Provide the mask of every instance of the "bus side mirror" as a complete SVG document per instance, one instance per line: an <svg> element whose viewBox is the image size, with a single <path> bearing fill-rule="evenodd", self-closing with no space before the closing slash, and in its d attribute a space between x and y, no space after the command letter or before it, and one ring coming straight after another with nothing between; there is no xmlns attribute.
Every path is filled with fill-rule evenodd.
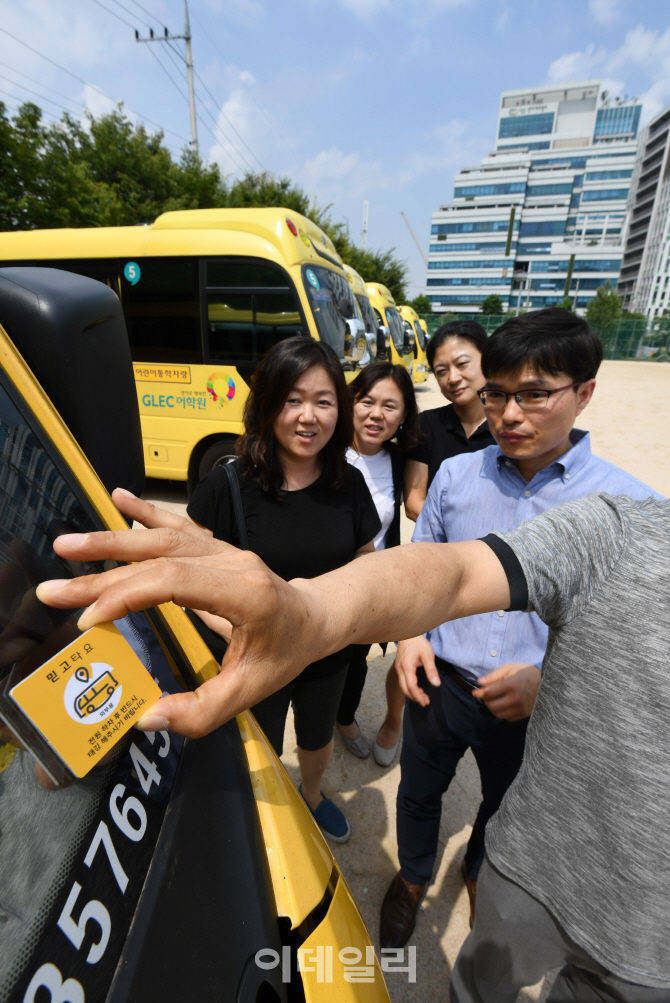
<svg viewBox="0 0 670 1003"><path fill-rule="evenodd" d="M54 268L10 267L0 269L0 322L76 439L109 492L118 486L140 495L144 489L145 475L138 402L128 338L120 300L110 288L92 279Z"/></svg>

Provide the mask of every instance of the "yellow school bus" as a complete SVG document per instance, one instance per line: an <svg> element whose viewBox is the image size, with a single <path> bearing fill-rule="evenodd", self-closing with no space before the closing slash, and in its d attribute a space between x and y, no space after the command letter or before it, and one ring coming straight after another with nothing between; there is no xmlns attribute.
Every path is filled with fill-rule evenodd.
<svg viewBox="0 0 670 1003"><path fill-rule="evenodd" d="M398 309L404 324L415 334L414 357L415 357L414 376L414 382L419 383L426 380L428 372L428 366L425 349L426 347L426 335L418 315L414 309L408 305L402 305Z"/></svg>
<svg viewBox="0 0 670 1003"><path fill-rule="evenodd" d="M331 240L311 221L290 209L266 208L258 209L216 209L167 212L146 226L13 232L0 234L0 265L45 265L81 274L107 284L121 299L129 337L140 410L146 472L149 476L188 481L190 487L233 452L235 440L242 431L242 416L250 379L259 359L275 342L298 333L326 341L334 348L351 379L367 355L364 322L341 260Z"/></svg>
<svg viewBox="0 0 670 1003"><path fill-rule="evenodd" d="M71 773L55 731L50 742L12 698L11 689L59 653L60 666L45 685L65 687L64 673L81 664L82 635L77 626L78 611L53 609L36 601L35 583L57 575L69 578L102 572L103 563L67 561L53 550L57 535L128 528L107 492L115 486L140 489L144 475L138 413L128 341L119 300L98 282L51 268L0 268L0 531L3 578L3 631L11 640L11 656L0 659L0 798L3 806L0 869L3 914L0 980L3 1001L59 1000L63 1003L193 1000L232 1003L306 1000L310 1003L390 1003L382 972L396 969L383 956L380 964L350 889L306 805L252 714L247 711L193 743L172 732L119 731L120 714L111 709L105 721L76 724L93 766L83 780ZM128 656L168 694L191 690L217 675L219 666L181 607L168 603L117 619L115 626L129 647L116 665L122 673ZM117 683L109 672L96 678L85 694L98 705L100 689ZM44 694L45 711L56 720L64 689ZM75 677L86 687L88 672L79 667ZM123 694L129 708L137 699L131 689Z"/></svg>
<svg viewBox="0 0 670 1003"><path fill-rule="evenodd" d="M371 304L365 282L359 273L349 265L345 264L344 269L350 283L365 325L368 342L368 350L371 360L385 361L390 358L390 333L388 328L379 326L376 313Z"/></svg>
<svg viewBox="0 0 670 1003"><path fill-rule="evenodd" d="M414 369L414 349L415 335L406 330L392 295L387 287L379 283L367 283L366 288L371 304L376 315L379 326L384 328L389 335L390 360L395 364L404 365L412 378Z"/></svg>

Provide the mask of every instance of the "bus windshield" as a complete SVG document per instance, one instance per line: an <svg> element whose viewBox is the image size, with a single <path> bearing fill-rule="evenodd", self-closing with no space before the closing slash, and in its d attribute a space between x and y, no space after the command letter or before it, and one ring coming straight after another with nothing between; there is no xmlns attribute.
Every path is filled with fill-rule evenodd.
<svg viewBox="0 0 670 1003"><path fill-rule="evenodd" d="M304 282L321 339L331 346L342 361L345 357L345 340L348 334L344 317L339 307L343 298L351 304L351 317L357 317L360 312L349 283L345 277L334 271L318 265L304 266L303 272Z"/></svg>
<svg viewBox="0 0 670 1003"><path fill-rule="evenodd" d="M414 327L416 334L417 340L422 350L425 350L426 342L425 333L419 321L418 320L414 322Z"/></svg>
<svg viewBox="0 0 670 1003"><path fill-rule="evenodd" d="M368 298L362 295L356 295L356 300L359 306L364 322L365 322L366 332L376 334L377 330L377 324L374 312Z"/></svg>
<svg viewBox="0 0 670 1003"><path fill-rule="evenodd" d="M402 354L405 342L405 333L401 317L398 311L393 307L386 307L385 310L387 321L395 347Z"/></svg>

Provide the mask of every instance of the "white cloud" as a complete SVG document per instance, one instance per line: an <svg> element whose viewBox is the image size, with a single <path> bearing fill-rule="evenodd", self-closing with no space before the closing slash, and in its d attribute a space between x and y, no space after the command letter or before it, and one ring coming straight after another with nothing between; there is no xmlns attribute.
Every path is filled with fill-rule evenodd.
<svg viewBox="0 0 670 1003"><path fill-rule="evenodd" d="M370 23L383 11L398 13L401 9L408 10L413 14L417 14L424 20L429 17L438 15L446 10L473 2L473 0L336 0L340 5L354 14L362 21ZM332 4L332 0L326 1Z"/></svg>
<svg viewBox="0 0 670 1003"><path fill-rule="evenodd" d="M347 199L361 199L384 190L403 190L425 177L437 173L444 175L448 186L452 176L466 164L478 162L490 146L490 142L480 137L467 138L468 126L459 120L453 120L436 128L415 146L415 150L426 150L431 152L414 152L394 158L392 169L386 169L381 159L365 160L358 151L344 152L336 146L322 151L315 157L305 161L298 173L300 182L320 201L337 202Z"/></svg>
<svg viewBox="0 0 670 1003"><path fill-rule="evenodd" d="M610 25L621 19L622 15L622 4L621 0L589 0L589 11L596 22L606 25Z"/></svg>
<svg viewBox="0 0 670 1003"><path fill-rule="evenodd" d="M627 33L622 45L614 49L598 48L592 43L582 50L560 56L549 66L548 81L559 82L598 77L607 78L606 88L615 95L627 88L626 77L633 72L646 78L650 86L639 97L643 105L643 117L645 121L657 114L670 100L670 27L663 33L649 30L640 25Z"/></svg>

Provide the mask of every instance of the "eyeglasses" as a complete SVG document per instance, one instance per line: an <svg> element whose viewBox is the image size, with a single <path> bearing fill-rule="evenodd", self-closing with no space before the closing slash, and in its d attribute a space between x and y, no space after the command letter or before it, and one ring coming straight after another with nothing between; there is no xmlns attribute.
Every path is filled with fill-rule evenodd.
<svg viewBox="0 0 670 1003"><path fill-rule="evenodd" d="M509 398L513 397L521 409L527 411L532 411L545 408L549 397L563 390L580 386L580 383L574 383L550 390L538 389L523 390L509 393L497 390L481 390L477 392L485 409L490 410L503 410L506 406Z"/></svg>

